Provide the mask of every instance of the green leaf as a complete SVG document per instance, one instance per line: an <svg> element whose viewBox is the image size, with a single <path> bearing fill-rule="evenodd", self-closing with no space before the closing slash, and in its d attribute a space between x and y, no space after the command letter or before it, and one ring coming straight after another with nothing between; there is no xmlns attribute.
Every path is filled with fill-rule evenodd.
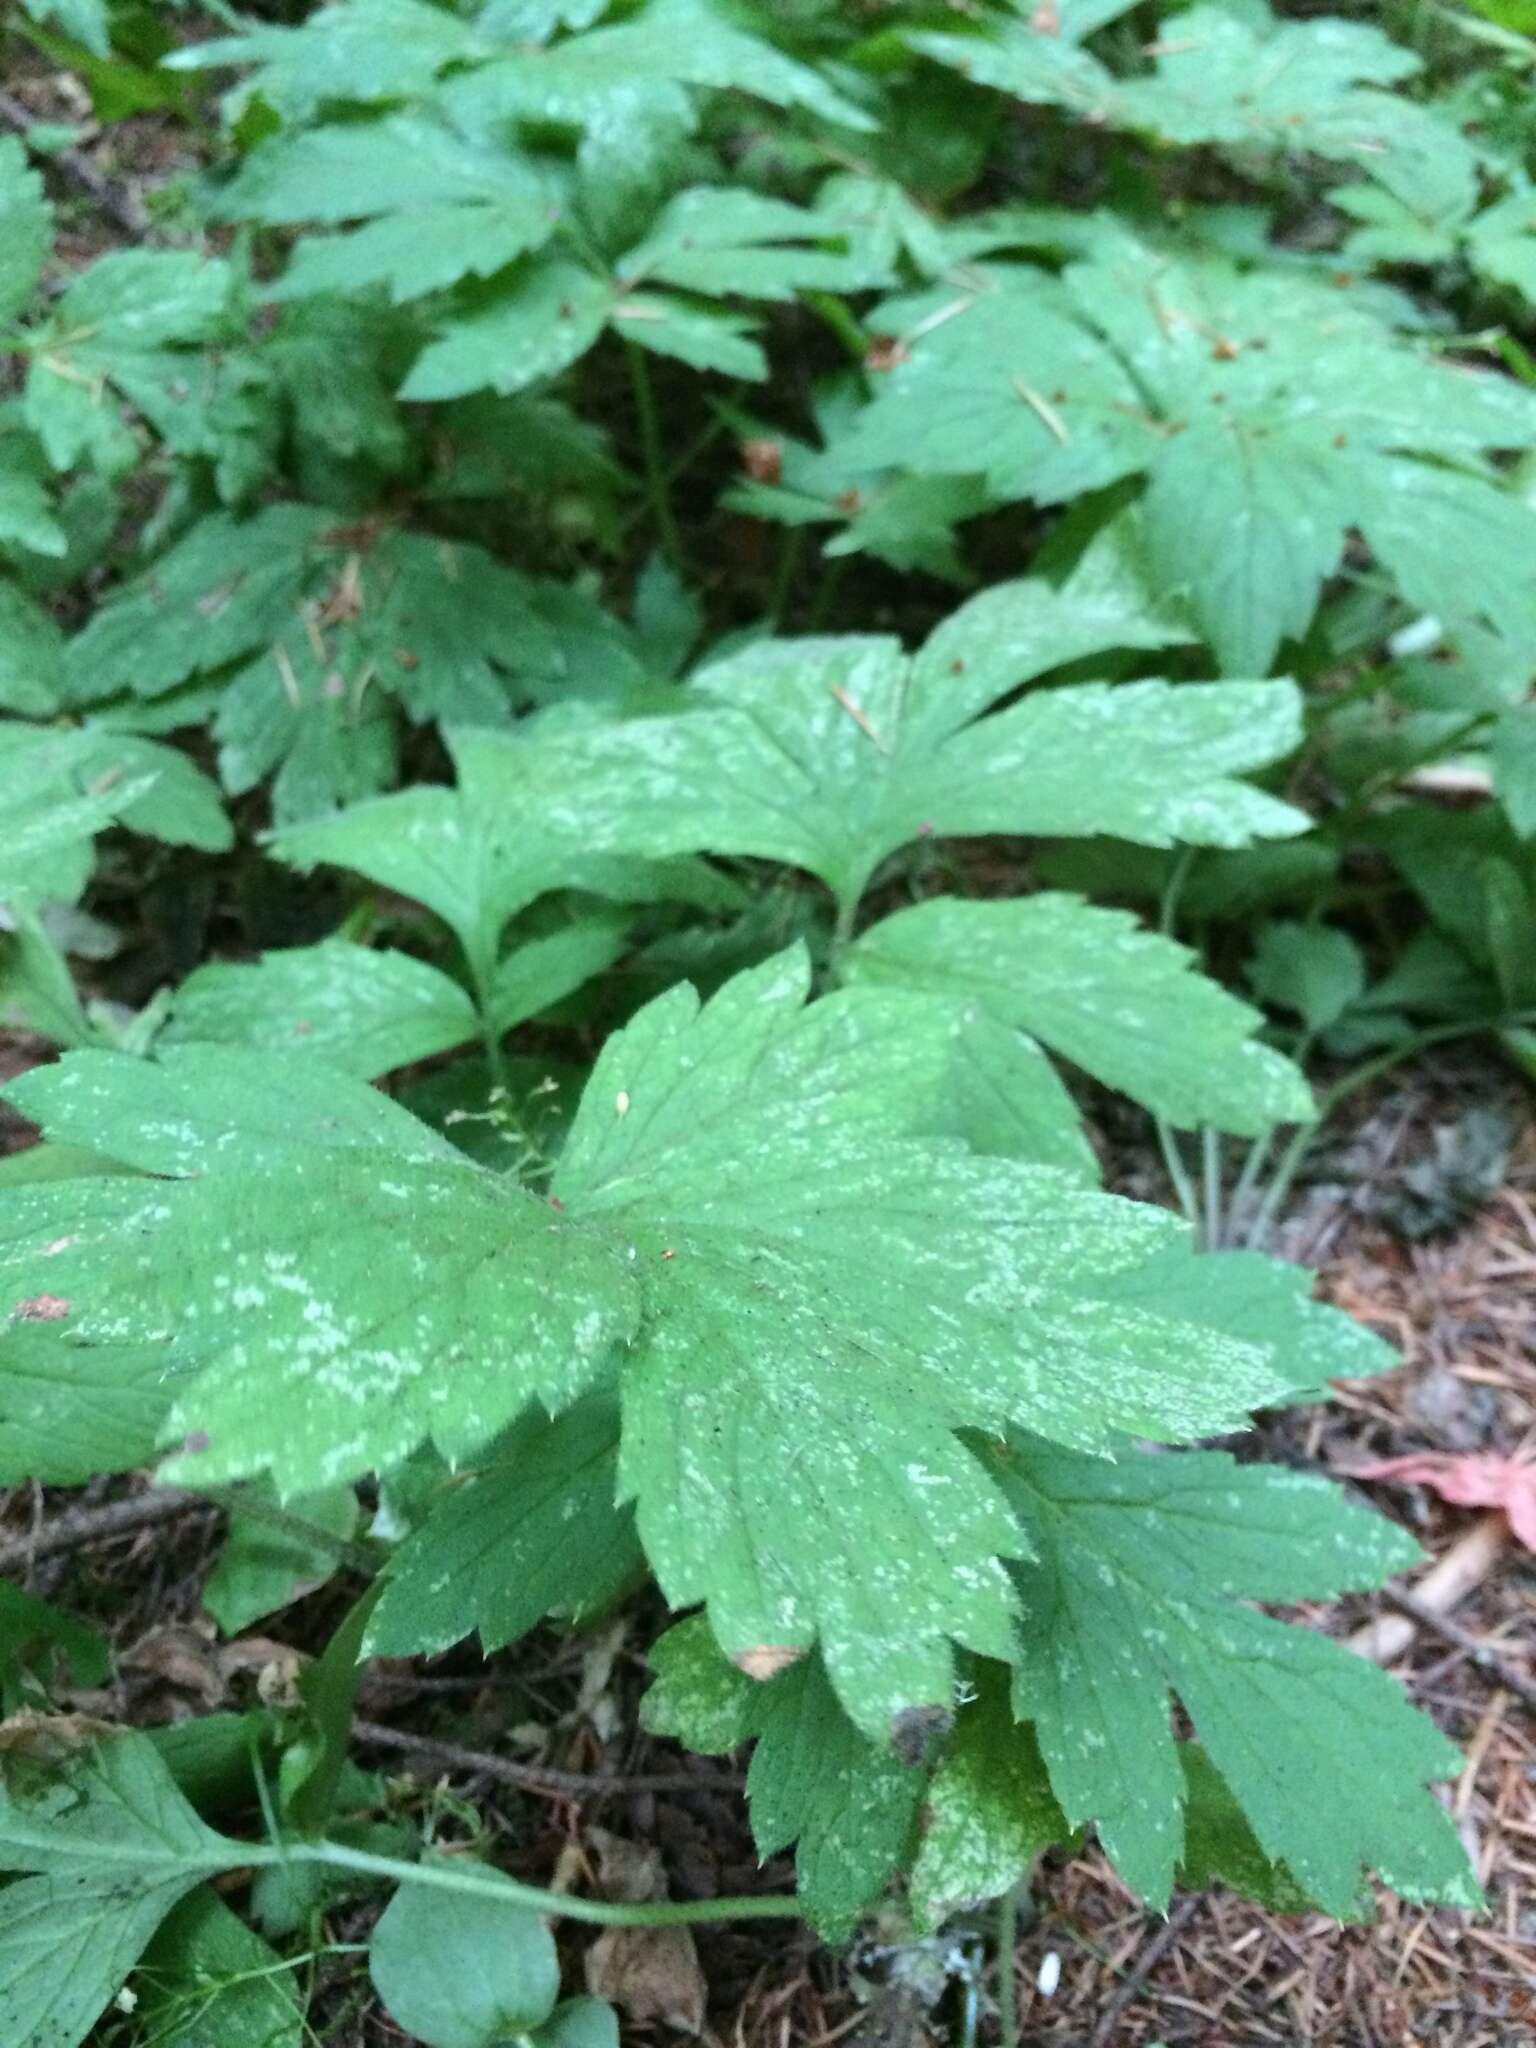
<svg viewBox="0 0 1536 2048"><path fill-rule="evenodd" d="M866 932L847 956L853 979L931 989L957 1003L976 998L997 1021L1033 1033L1052 1051L1176 1125L1190 1129L1207 1126L1254 1136L1278 1123L1311 1120L1312 1094L1296 1067L1253 1037L1261 1017L1197 972L1190 951L1143 928L1127 913L1087 905L1079 898L1042 892L1025 899L987 903L938 898L886 918Z"/></svg>
<svg viewBox="0 0 1536 2048"><path fill-rule="evenodd" d="M203 1603L225 1636L236 1636L254 1621L289 1606L332 1577L337 1568L339 1547L353 1535L358 1516L357 1500L350 1487L337 1486L321 1493L300 1496L290 1503L287 1520L275 1521L271 1513L262 1514L260 1496L253 1508L232 1507L226 1541L204 1587ZM299 1524L312 1524L318 1536L308 1538ZM326 1535L337 1540L328 1544L320 1539Z"/></svg>
<svg viewBox="0 0 1536 2048"><path fill-rule="evenodd" d="M19 1587L0 1582L0 1702L7 1717L27 1703L29 1680L47 1692L62 1683L79 1689L104 1686L111 1681L112 1663L107 1641L87 1624Z"/></svg>
<svg viewBox="0 0 1536 2048"><path fill-rule="evenodd" d="M214 963L195 969L179 987L162 1043L203 1042L274 1048L291 1046L368 1080L453 1048L479 1035L474 1005L460 987L437 969L394 949L373 950L336 937L312 946L265 954L257 965Z"/></svg>
<svg viewBox="0 0 1536 2048"><path fill-rule="evenodd" d="M110 28L106 0L22 0L27 13L40 22L55 24L62 33L73 38L94 54L104 58L111 56Z"/></svg>
<svg viewBox="0 0 1536 2048"><path fill-rule="evenodd" d="M152 2029L157 2048L302 2048L306 2030L292 1970L286 1969L273 1949L208 1888L202 1886L173 1910L148 1948L134 1980L142 2020Z"/></svg>
<svg viewBox="0 0 1536 2048"><path fill-rule="evenodd" d="M862 1912L876 1899L909 1853L925 1776L861 1734L837 1702L818 1657L807 1657L763 1683L750 1680L724 1658L702 1616L677 1624L658 1641L650 1654L658 1676L641 1709L645 1727L706 1753L730 1750L756 1737L747 1784L754 1838L764 1859L795 1842L798 1892L817 1928L828 1941L847 1940Z"/></svg>
<svg viewBox="0 0 1536 2048"><path fill-rule="evenodd" d="M52 211L46 200L42 177L30 164L23 143L15 136L0 137L0 319L9 322L24 308L39 285L52 244Z"/></svg>
<svg viewBox="0 0 1536 2048"><path fill-rule="evenodd" d="M841 237L827 216L743 188L696 186L676 194L661 212L645 239L618 263L618 283L624 292L658 283L711 298L735 296L773 301L788 300L801 291L846 291L884 287L893 281L884 266L872 265L854 249L842 254L818 245Z"/></svg>
<svg viewBox="0 0 1536 2048"><path fill-rule="evenodd" d="M72 2048L85 2038L132 1968L162 1920L201 1880L235 1863L239 1851L199 1822L145 1736L124 1733L93 1751L44 1766L11 1758L0 1793L0 1868L26 1874L0 1891L0 1978L5 1988L5 2023L9 2039Z"/></svg>
<svg viewBox="0 0 1536 2048"><path fill-rule="evenodd" d="M28 1480L50 1485L82 1485L100 1473L130 1470L148 1463L156 1448L171 1395L162 1378L162 1346L152 1343L75 1347L59 1341L56 1325L14 1322L0 1334L0 1483L12 1485ZM83 1205L76 1183L76 1207Z"/></svg>
<svg viewBox="0 0 1536 2048"><path fill-rule="evenodd" d="M428 907L448 925L492 998L498 1015L509 1020L552 1001L606 964L602 956L618 941L618 925L600 915L577 919L568 929L531 941L500 959L502 935L511 919L547 893L574 888L621 901L682 901L719 909L733 901L727 888L698 867L593 855L584 819L563 820L553 808L535 832L522 805L505 802L505 762L521 760L521 743L490 733L458 732L453 741L459 788L423 786L281 831L273 842L279 857L305 870L321 863L345 867Z"/></svg>
<svg viewBox="0 0 1536 2048"><path fill-rule="evenodd" d="M365 127L355 122L278 135L258 146L220 196L218 210L224 218L269 224L368 222L345 236L301 238L271 295L283 298L386 286L396 304L447 288L466 275L489 276L550 239L560 219L559 191L534 166L503 149L485 147L420 114L393 114Z"/></svg>
<svg viewBox="0 0 1536 2048"><path fill-rule="evenodd" d="M536 1411L518 1420L477 1469L443 1493L389 1563L382 1597L370 1625L365 1652L379 1656L435 1654L477 1630L485 1653L514 1642L552 1613L579 1623L608 1606L644 1569L630 1510L616 1506L619 1414L612 1396L596 1393L551 1420Z"/></svg>
<svg viewBox="0 0 1536 2048"><path fill-rule="evenodd" d="M1015 1711L1033 1720L1057 1798L1074 1825L1092 1820L1126 1882L1162 1908L1181 1851L1184 1780L1169 1724L1168 1695L1175 1692L1268 1858L1281 1863L1326 1911L1347 1919L1357 1911L1363 1874L1374 1869L1404 1896L1475 1906L1480 1894L1450 1820L1428 1794L1401 1789L1455 1773L1462 1759L1430 1723L1411 1712L1394 1680L1327 1637L1272 1621L1241 1602L1330 1598L1412 1564L1417 1548L1391 1524L1347 1506L1326 1484L1286 1470L1235 1464L1222 1454L1129 1455L1116 1464L1091 1462L1062 1451L1016 1443L992 1468L1030 1533L1039 1561L1015 1568L1028 1624L1015 1647Z"/></svg>
<svg viewBox="0 0 1536 2048"><path fill-rule="evenodd" d="M486 2048L538 2026L552 2013L559 1990L559 1962L546 1923L524 1907L477 1895L450 1896L409 1883L398 1890L374 1929L369 1948L369 1971L375 1989L390 2017L405 2033L432 2048ZM497 1873L488 1869L482 1873L488 1885L495 1883Z"/></svg>
<svg viewBox="0 0 1536 2048"><path fill-rule="evenodd" d="M1523 703L1501 712L1494 726L1490 754L1495 789L1514 830L1524 841L1536 836L1536 704Z"/></svg>
<svg viewBox="0 0 1536 2048"><path fill-rule="evenodd" d="M66 1344L157 1342L180 1395L169 1433L185 1444L170 1473L210 1482L270 1468L289 1495L395 1464L429 1436L452 1462L478 1451L533 1398L560 1409L594 1386L624 1344L622 1479L650 1562L675 1606L708 1600L715 1632L732 1654L821 1642L838 1696L876 1740L906 1711L948 1699L951 1639L1003 1656L1011 1639L1009 1583L996 1560L1019 1545L1018 1529L955 1432L1016 1423L1086 1448L1109 1448L1122 1434L1179 1438L1221 1430L1282 1387L1258 1347L1104 1298L1107 1283L1182 1235L1166 1214L1100 1196L1058 1173L906 1138L952 1054L923 1000L855 990L803 1008L809 965L797 950L731 982L705 1007L684 987L654 1002L604 1048L545 1201L479 1168L373 1091L302 1060L186 1045L159 1063L82 1053L12 1084L15 1103L66 1141L80 1135L156 1178L23 1187L6 1203L15 1294L70 1304L49 1327Z"/></svg>
<svg viewBox="0 0 1536 2048"><path fill-rule="evenodd" d="M949 284L893 310L905 343L841 450L844 460L941 475L984 474L997 498L1056 503L1139 472L1148 474L1144 527L1150 561L1165 592L1187 591L1203 630L1229 672L1262 673L1284 639L1302 633L1351 526L1358 526L1412 601L1451 617L1481 611L1518 638L1536 618L1530 591L1493 572L1507 549L1528 547L1533 511L1478 467L1484 449L1528 446L1536 436L1536 396L1506 378L1450 364L1389 324L1401 309L1297 268L1242 268L1224 256L1145 245L1102 222L1092 257L1069 267L1062 284L1030 267L994 264L960 295ZM1357 404L1364 388L1376 394L1368 417Z"/></svg>
<svg viewBox="0 0 1536 2048"><path fill-rule="evenodd" d="M1325 925L1276 920L1262 925L1246 975L1260 1001L1299 1015L1309 1033L1321 1033L1338 1021L1365 990L1365 968L1359 949L1346 933Z"/></svg>
<svg viewBox="0 0 1536 2048"><path fill-rule="evenodd" d="M74 280L56 302L35 347L25 389L24 414L57 470L87 459L110 474L130 465L137 446L110 401L110 387L116 382L134 398L156 352L173 346L213 341L230 292L230 270L222 261L205 261L192 253L130 249L104 255Z"/></svg>
<svg viewBox="0 0 1536 2048"><path fill-rule="evenodd" d="M673 1625L652 1646L649 1658L655 1678L641 1705L641 1724L651 1733L675 1738L697 1754L728 1754L752 1738L758 1686L721 1653L704 1615L695 1615Z"/></svg>
<svg viewBox="0 0 1536 2048"><path fill-rule="evenodd" d="M669 293L631 293L613 305L611 316L622 338L652 352L679 360L696 369L759 382L768 377L768 361L754 336L756 324L748 318L711 306L691 302Z"/></svg>
<svg viewBox="0 0 1536 2048"><path fill-rule="evenodd" d="M1185 1844L1177 1875L1180 1886L1201 1891L1221 1882L1277 1914L1303 1913L1314 1903L1283 1867L1266 1857L1240 1807L1203 1749L1197 1743L1180 1743L1178 1756L1185 1780ZM1371 1903L1368 1892L1362 1892L1360 1917L1368 1917Z"/></svg>
<svg viewBox="0 0 1536 2048"><path fill-rule="evenodd" d="M171 70L252 67L251 75L232 97L231 110L236 112L257 96L287 121L303 120L331 100L370 103L406 99L426 91L442 67L477 53L479 46L471 28L424 0L353 0L353 4L322 10L297 27L261 26L239 35L195 41L172 53L165 61Z"/></svg>
<svg viewBox="0 0 1536 2048"><path fill-rule="evenodd" d="M161 1219L210 1302L212 1349L223 1361L202 1375L173 1426L198 1477L239 1476L280 1461L284 1494L310 1492L369 1468L394 1465L429 1434L455 1457L481 1446L537 1395L561 1406L590 1384L614 1341L633 1333L636 1287L607 1244L595 1241L514 1184L474 1167L453 1147L377 1094L318 1062L220 1047L179 1046L157 1067L110 1054L71 1083L76 1098L95 1098L94 1139L154 1173L195 1175ZM77 1242L54 1255L48 1291L68 1299L74 1260L97 1264L112 1230L149 1225L158 1200L141 1183L92 1183L89 1219L77 1184L63 1183L17 1195L45 1223L46 1243L74 1234ZM202 1335L167 1330L151 1259L133 1283L136 1309L103 1310L104 1319L159 1341L165 1370L183 1372L212 1355ZM94 1325L82 1302L73 1337ZM249 1173L262 1176L255 1203Z"/></svg>
<svg viewBox="0 0 1536 2048"><path fill-rule="evenodd" d="M232 832L214 788L184 754L152 742L91 727L65 729L14 722L0 724L0 763L5 791L0 797L0 898L70 900L79 893L90 867L90 841L109 824L119 823L171 843L220 852L232 844Z"/></svg>
<svg viewBox="0 0 1536 2048"><path fill-rule="evenodd" d="M614 963L623 951L628 924L623 917L597 912L516 945L498 967L491 998L491 1011L496 1028L503 1032L555 1006Z"/></svg>
<svg viewBox="0 0 1536 2048"><path fill-rule="evenodd" d="M0 1018L20 1018L45 1037L65 1046L85 1046L97 1042L97 1034L82 1006L67 959L39 917L26 907L11 907L6 914L10 934L0 933Z"/></svg>
<svg viewBox="0 0 1536 2048"><path fill-rule="evenodd" d="M1095 123L1129 128L1177 145L1217 144L1242 152L1302 154L1351 162L1404 198L1432 211L1474 193L1476 166L1472 148L1449 121L1404 96L1382 91L1420 68L1417 59L1373 27L1335 20L1278 22L1266 6L1206 4L1188 7L1165 19L1152 75L1122 80L1067 38L1042 35L1026 22L1006 25L994 39L919 32L909 38L914 47L976 80L1032 102L1059 105Z"/></svg>
<svg viewBox="0 0 1536 2048"><path fill-rule="evenodd" d="M1194 1252L1187 1243L1173 1246L1109 1284L1111 1296L1201 1324L1269 1350L1275 1372L1287 1382L1288 1398L1330 1399L1329 1381L1363 1379L1396 1368L1402 1361L1391 1347L1347 1314L1313 1298L1313 1275L1304 1268L1248 1251Z"/></svg>
<svg viewBox="0 0 1536 2048"><path fill-rule="evenodd" d="M613 288L607 280L565 258L553 257L524 264L514 282L480 311L444 323L439 338L421 352L400 391L407 401L442 401L489 388L503 395L520 391L565 369L595 343L613 309Z"/></svg>
<svg viewBox="0 0 1536 2048"><path fill-rule="evenodd" d="M1076 613L1072 589L1027 582L991 592L950 619L910 661L893 639L863 637L760 641L698 674L699 711L583 730L529 745L502 745L504 802L580 823L591 848L657 857L700 848L790 862L818 875L844 903L856 903L880 861L914 839L1004 834L1071 835L1107 830L1148 844L1232 844L1300 829L1302 814L1236 778L1292 749L1299 735L1296 694L1288 684L1086 684L1029 693L1004 711L978 718L997 697L1051 668L1114 645L1165 642L1168 628L1145 620Z"/></svg>
<svg viewBox="0 0 1536 2048"><path fill-rule="evenodd" d="M910 1879L914 1913L920 1932L934 1932L954 1915L1010 1892L1027 1878L1040 1851L1065 1840L1071 1831L1055 1799L1032 1729L1014 1720L1005 1670L991 1663L978 1667L976 1696L959 1711L954 1737L928 1788L918 1851Z"/></svg>
<svg viewBox="0 0 1536 2048"><path fill-rule="evenodd" d="M549 2019L533 2031L530 2038L534 2048L619 2048L620 2038L616 2014L611 2006L596 1997L580 1996L563 2002L555 2008Z"/></svg>
<svg viewBox="0 0 1536 2048"><path fill-rule="evenodd" d="M460 118L490 124L511 117L581 126L589 136L616 128L630 147L645 148L645 126L677 117L677 87L744 93L780 107L798 107L841 128L868 131L876 125L862 107L833 88L817 69L788 57L765 38L739 27L715 0L652 0L636 15L540 49L520 49L450 82L443 97ZM694 117L684 96L681 119L691 129Z"/></svg>
<svg viewBox="0 0 1536 2048"><path fill-rule="evenodd" d="M51 615L14 585L0 582L0 710L31 718L45 718L60 708L63 686L63 635Z"/></svg>

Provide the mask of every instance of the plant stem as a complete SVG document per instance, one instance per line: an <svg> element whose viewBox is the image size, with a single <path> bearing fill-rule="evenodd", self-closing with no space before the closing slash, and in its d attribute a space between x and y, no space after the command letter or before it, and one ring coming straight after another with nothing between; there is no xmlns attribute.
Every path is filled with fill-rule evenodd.
<svg viewBox="0 0 1536 2048"><path fill-rule="evenodd" d="M684 552L673 508L658 413L648 364L641 347L626 339L625 348L629 363L645 466L648 495L661 544L673 567L681 571L684 566Z"/></svg>
<svg viewBox="0 0 1536 2048"><path fill-rule="evenodd" d="M1202 1133L1202 1189L1204 1200L1204 1249L1219 1250L1223 1236L1221 1136L1214 1128L1207 1127Z"/></svg>
<svg viewBox="0 0 1536 2048"><path fill-rule="evenodd" d="M779 631L802 558L807 530L802 527L793 527L786 530L768 601L767 616L775 632Z"/></svg>
<svg viewBox="0 0 1536 2048"><path fill-rule="evenodd" d="M1016 1953L1018 1930L1018 1895L1016 1887L1008 1890L997 1902L996 1936L997 1997L1000 2029L1000 2048L1019 2048L1019 2004L1016 1979Z"/></svg>
<svg viewBox="0 0 1536 2048"><path fill-rule="evenodd" d="M1194 1187L1179 1149L1177 1134L1165 1119L1159 1118L1154 1120L1157 1138L1168 1175L1181 1212L1189 1223L1196 1224L1199 1215Z"/></svg>
<svg viewBox="0 0 1536 2048"><path fill-rule="evenodd" d="M1366 1061L1342 1076L1321 1098L1314 1121L1298 1128L1282 1153L1245 1243L1251 1248L1263 1249L1280 1209L1288 1195L1307 1156L1330 1118L1350 1095L1410 1059L1439 1044L1507 1029L1523 1021L1523 1015L1449 1023L1422 1031L1412 1039Z"/></svg>
<svg viewBox="0 0 1536 2048"><path fill-rule="evenodd" d="M288 1862L316 1864L400 1883L520 1905L539 1913L597 1925L627 1927L698 1925L745 1919L802 1918L798 1900L783 1896L728 1897L710 1901L633 1904L584 1899L527 1885L470 1862L450 1858L414 1864L323 1840L263 1846L240 1852L242 1865L268 1866Z"/></svg>

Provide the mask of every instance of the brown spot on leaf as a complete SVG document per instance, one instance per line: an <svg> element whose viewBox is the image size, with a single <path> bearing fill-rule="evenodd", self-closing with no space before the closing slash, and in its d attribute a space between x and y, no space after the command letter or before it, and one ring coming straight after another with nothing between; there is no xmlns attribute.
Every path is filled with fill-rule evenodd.
<svg viewBox="0 0 1536 2048"><path fill-rule="evenodd" d="M27 1323L59 1322L67 1318L71 1312L72 1304L68 1299L54 1295L44 1294L17 1302L13 1312L14 1321Z"/></svg>
<svg viewBox="0 0 1536 2048"><path fill-rule="evenodd" d="M207 1431L195 1430L184 1438L181 1448L184 1454L193 1455L204 1453L211 1447L211 1439Z"/></svg>
<svg viewBox="0 0 1536 2048"><path fill-rule="evenodd" d="M791 1667L801 1659L805 1653L801 1648L785 1646L763 1646L735 1654L731 1660L744 1675L757 1682L766 1682Z"/></svg>
<svg viewBox="0 0 1536 2048"><path fill-rule="evenodd" d="M943 1705L906 1708L895 1716L891 1729L892 1746L900 1761L914 1768L930 1763L953 1728L953 1713Z"/></svg>
<svg viewBox="0 0 1536 2048"><path fill-rule="evenodd" d="M741 446L740 453L743 468L749 477L761 483L776 485L782 481L784 448L782 441L766 438L747 439Z"/></svg>
<svg viewBox="0 0 1536 2048"><path fill-rule="evenodd" d="M865 357L865 367L872 372L888 372L909 360L909 351L896 337L878 335L871 338Z"/></svg>

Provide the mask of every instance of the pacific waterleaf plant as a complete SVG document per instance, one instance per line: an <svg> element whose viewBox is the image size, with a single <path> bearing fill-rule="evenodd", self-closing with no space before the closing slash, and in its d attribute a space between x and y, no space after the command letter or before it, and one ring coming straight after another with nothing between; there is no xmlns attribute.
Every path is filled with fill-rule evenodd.
<svg viewBox="0 0 1536 2048"><path fill-rule="evenodd" d="M1452 100L1378 29L1230 5L763 6L750 0L338 0L180 48L177 69L225 72L226 153L159 205L146 244L79 262L21 141L0 142L0 316L16 366L0 417L0 1010L71 1050L9 1091L47 1138L0 1173L0 1482L66 1485L144 1468L216 1496L232 1531L207 1605L238 1630L340 1569L374 1578L302 1685L305 1706L239 1742L240 1810L199 1819L146 1738L12 1730L0 1777L0 2040L80 2041L124 1980L161 2030L222 1973L266 1988L203 2014L205 2030L297 2040L300 1982L205 1882L250 1869L265 1931L301 1933L321 1875L387 1906L371 1945L374 1994L425 2041L612 2042L612 2014L561 1991L543 1913L614 1920L801 1911L837 1941L894 1885L923 1930L1027 1882L1042 1850L1096 1837L1140 1897L1228 1882L1276 1910L1363 1914L1374 1877L1414 1899L1477 1900L1452 1827L1425 1789L1459 1760L1382 1673L1264 1607L1331 1598L1414 1565L1413 1545L1315 1481L1197 1447L1389 1360L1292 1266L1195 1244L1171 1214L1098 1191L1106 1088L1176 1129L1308 1143L1308 1050L1396 1057L1416 1032L1526 1016L1536 749L1530 733L1532 403L1517 339L1492 326L1530 282L1515 110L1469 83ZM583 1627L651 1580L668 1607L646 1721L703 1753L753 1746L746 1789L761 1853L795 1847L798 1895L638 1908L532 1892L462 1856L424 1855L402 1816L332 1831L331 1793L379 1794L343 1766L359 1658L511 1646L546 1618ZM64 947L116 907L141 838L166 841L194 901L124 1005L74 985ZM1421 763L1474 749L1497 799L1469 814L1396 792ZM753 521L829 528L830 574L815 566ZM1215 978L1243 961L1271 1026ZM102 47L102 9L51 10ZM1374 273L1417 265L1412 299Z"/></svg>
<svg viewBox="0 0 1536 2048"><path fill-rule="evenodd" d="M1358 529L1408 600L1446 618L1482 617L1517 638L1532 630L1532 587L1493 567L1530 546L1533 513L1488 464L1488 452L1536 442L1536 398L1502 376L1429 350L1407 324L1408 310L1308 267L1253 269L1224 255L1139 241L1107 222L1097 250L1056 277L1035 267L998 264L885 309L879 324L901 342L842 446L843 460L931 475L984 475L995 498L1053 504L1143 474L1145 534L1153 571L1162 589L1186 591L1201 629L1228 673L1265 673L1283 641L1303 636L1352 529Z"/></svg>

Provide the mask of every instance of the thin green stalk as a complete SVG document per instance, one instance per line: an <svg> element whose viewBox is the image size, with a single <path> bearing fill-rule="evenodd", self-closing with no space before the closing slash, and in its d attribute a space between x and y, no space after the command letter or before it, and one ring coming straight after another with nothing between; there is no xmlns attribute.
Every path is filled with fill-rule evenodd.
<svg viewBox="0 0 1536 2048"><path fill-rule="evenodd" d="M842 960L852 942L863 891L859 888L840 895L838 899L831 948L834 971L840 974Z"/></svg>
<svg viewBox="0 0 1536 2048"><path fill-rule="evenodd" d="M820 583L810 607L806 630L813 633L821 629L832 607L846 572L848 557L841 556L827 560Z"/></svg>
<svg viewBox="0 0 1536 2048"><path fill-rule="evenodd" d="M1018 1932L1018 1888L1010 1888L997 1902L996 1938L997 1946L997 1995L1000 2030L1000 2048L1019 2048L1019 2003L1016 1976L1016 1955Z"/></svg>
<svg viewBox="0 0 1536 2048"><path fill-rule="evenodd" d="M1529 1013L1502 1018L1487 1018L1433 1027L1350 1070L1321 1097L1314 1122L1299 1127L1283 1151L1245 1242L1251 1248L1264 1248L1276 1218L1310 1152L1329 1120L1351 1094L1435 1045L1511 1028L1528 1020Z"/></svg>
<svg viewBox="0 0 1536 2048"><path fill-rule="evenodd" d="M1325 821L1331 834L1346 829L1366 815L1378 797L1399 784L1416 770L1448 755L1490 722L1494 713L1483 711L1470 716L1433 743L1418 750L1403 761L1367 780L1350 801Z"/></svg>
<svg viewBox="0 0 1536 2048"><path fill-rule="evenodd" d="M803 555L806 533L805 527L790 527L785 533L767 605L767 616L775 632L780 629Z"/></svg>
<svg viewBox="0 0 1536 2048"><path fill-rule="evenodd" d="M1181 1212L1191 1225L1197 1224L1200 1213L1193 1184L1179 1148L1177 1134L1165 1119L1159 1118L1154 1120L1157 1138L1168 1175Z"/></svg>
<svg viewBox="0 0 1536 2048"><path fill-rule="evenodd" d="M632 1904L585 1899L526 1885L470 1862L450 1858L414 1864L323 1840L262 1845L241 1852L241 1864L259 1867L293 1862L315 1864L394 1882L519 1905L539 1913L601 1926L642 1927L711 1924L736 1920L802 1918L801 1908L796 1898L776 1895L723 1898L709 1901Z"/></svg>
<svg viewBox="0 0 1536 2048"><path fill-rule="evenodd" d="M662 548L676 570L684 567L684 551L674 512L657 407L648 364L643 349L626 338L625 349L629 364L643 453L648 494Z"/></svg>
<svg viewBox="0 0 1536 2048"><path fill-rule="evenodd" d="M1174 936L1178 906L1198 849L1192 846L1181 847L1175 860L1162 893L1159 914L1159 932L1165 936Z"/></svg>
<svg viewBox="0 0 1536 2048"><path fill-rule="evenodd" d="M1215 1129L1208 1127L1202 1133L1202 1189L1204 1201L1203 1239L1205 1250L1219 1250L1223 1237L1221 1135Z"/></svg>
<svg viewBox="0 0 1536 2048"><path fill-rule="evenodd" d="M326 1529L251 1489L213 1487L199 1490L207 1498L231 1514L238 1514L327 1553L339 1563L371 1575L378 1569L378 1561L366 1547Z"/></svg>

